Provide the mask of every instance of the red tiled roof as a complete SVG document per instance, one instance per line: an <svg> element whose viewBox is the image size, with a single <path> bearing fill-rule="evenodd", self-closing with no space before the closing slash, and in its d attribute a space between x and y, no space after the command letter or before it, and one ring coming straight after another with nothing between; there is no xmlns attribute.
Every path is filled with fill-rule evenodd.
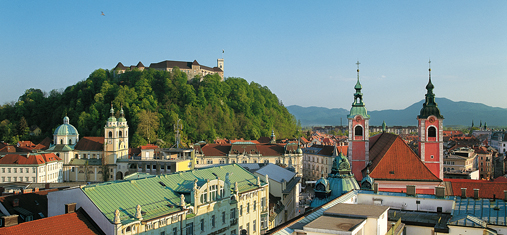
<svg viewBox="0 0 507 235"><path fill-rule="evenodd" d="M17 147L13 146L7 144L3 144L3 146L0 146L0 152L12 152L12 153L16 152L16 148Z"/></svg>
<svg viewBox="0 0 507 235"><path fill-rule="evenodd" d="M75 150L90 151L103 151L104 149L104 141L105 141L104 137L85 137L81 138L74 148Z"/></svg>
<svg viewBox="0 0 507 235"><path fill-rule="evenodd" d="M34 147L34 149L39 150L44 150L48 148L49 148L50 145L52 141L52 139L48 137L46 137L46 138L42 140L39 144Z"/></svg>
<svg viewBox="0 0 507 235"><path fill-rule="evenodd" d="M159 147L159 146L151 144L148 144L140 147L141 150L154 149L158 149Z"/></svg>
<svg viewBox="0 0 507 235"><path fill-rule="evenodd" d="M507 178L504 176L500 176L502 177L495 178L494 181L495 182L507 182Z"/></svg>
<svg viewBox="0 0 507 235"><path fill-rule="evenodd" d="M0 234L17 234L15 235L24 234L76 234L74 235L83 234L104 234L84 210L81 208L74 213L70 213L41 219L23 223L13 226L0 228Z"/></svg>
<svg viewBox="0 0 507 235"><path fill-rule="evenodd" d="M206 156L223 156L225 157L230 152L231 144L207 144L203 146L201 146L201 150L204 154Z"/></svg>
<svg viewBox="0 0 507 235"><path fill-rule="evenodd" d="M461 196L461 188L467 188L466 195L467 193L467 197L474 197L474 189L479 189L479 198L498 198L503 199L504 195L504 190L507 190L507 182L495 182L479 180L463 179L444 179L444 182L450 182L452 187L452 196Z"/></svg>
<svg viewBox="0 0 507 235"><path fill-rule="evenodd" d="M271 140L271 138L269 137L261 137L256 141L259 143L269 143Z"/></svg>
<svg viewBox="0 0 507 235"><path fill-rule="evenodd" d="M58 161L61 160L60 158L53 153L45 153L43 154L28 154L30 155L8 154L4 156L4 157L0 159L0 164L43 164L46 162L54 161Z"/></svg>
<svg viewBox="0 0 507 235"><path fill-rule="evenodd" d="M389 133L382 133L371 138L370 139L370 149L369 156L372 162L371 166L368 167L370 171L370 176L375 179L402 180L435 181L440 181L440 179L436 176L422 163L420 159L399 136ZM361 171L366 172L366 168L365 168Z"/></svg>

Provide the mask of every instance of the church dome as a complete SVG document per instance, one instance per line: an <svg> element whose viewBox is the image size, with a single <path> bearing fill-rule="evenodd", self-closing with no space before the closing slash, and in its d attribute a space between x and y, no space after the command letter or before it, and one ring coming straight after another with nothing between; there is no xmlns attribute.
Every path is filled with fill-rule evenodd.
<svg viewBox="0 0 507 235"><path fill-rule="evenodd" d="M79 135L78 131L77 130L73 125L69 124L69 119L66 115L63 120L64 123L56 128L54 135L60 135L58 136L69 135Z"/></svg>

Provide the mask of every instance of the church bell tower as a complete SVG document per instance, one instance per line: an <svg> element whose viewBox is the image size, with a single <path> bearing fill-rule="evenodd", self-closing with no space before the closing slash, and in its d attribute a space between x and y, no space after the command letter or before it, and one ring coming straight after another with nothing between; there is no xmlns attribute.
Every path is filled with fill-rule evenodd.
<svg viewBox="0 0 507 235"><path fill-rule="evenodd" d="M418 140L418 153L422 161L434 175L443 180L443 121L444 117L442 116L435 100L435 96L433 93L434 86L431 80L431 66L429 69L429 81L426 87L427 93L425 96L425 101L419 115L417 116L419 137ZM428 64L432 64L430 60Z"/></svg>
<svg viewBox="0 0 507 235"><path fill-rule="evenodd" d="M349 133L348 142L349 143L348 150L348 157L350 160L353 174L358 181L362 179L362 175L361 171L366 167L369 161L369 121L370 117L367 113L363 100L361 91L362 87L359 81L359 61L356 63L357 67L357 82L355 86L354 101L349 115L347 116Z"/></svg>

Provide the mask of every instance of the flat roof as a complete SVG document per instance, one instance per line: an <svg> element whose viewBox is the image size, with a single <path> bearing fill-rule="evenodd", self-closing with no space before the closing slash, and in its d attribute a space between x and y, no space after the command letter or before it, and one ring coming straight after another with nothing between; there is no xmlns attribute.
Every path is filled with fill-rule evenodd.
<svg viewBox="0 0 507 235"><path fill-rule="evenodd" d="M364 222L365 222L365 219L349 218L338 217L332 216L325 216L325 215L320 217L308 224L304 226L304 231L307 228L323 230L346 231L352 231L358 226Z"/></svg>
<svg viewBox="0 0 507 235"><path fill-rule="evenodd" d="M324 215L331 215L348 216L353 217L357 216L374 217L378 218L385 212L390 208L386 206L360 204L354 204L340 203L330 208L324 212Z"/></svg>

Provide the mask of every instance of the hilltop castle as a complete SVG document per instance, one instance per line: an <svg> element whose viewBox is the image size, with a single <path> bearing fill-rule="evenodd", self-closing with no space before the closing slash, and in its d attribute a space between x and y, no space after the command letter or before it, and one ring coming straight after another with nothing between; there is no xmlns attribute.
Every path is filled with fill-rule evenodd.
<svg viewBox="0 0 507 235"><path fill-rule="evenodd" d="M192 62L176 61L172 61L168 60L156 63L151 63L148 68L152 68L156 70L166 71L171 72L176 66L184 73L186 73L189 80L193 78L198 75L203 76L210 74L218 74L223 80L224 76L224 59L217 59L217 66L213 68L201 65L195 60ZM136 66L132 65L128 67L124 66L120 61L113 70L117 72L118 74L125 73L125 71L130 70L136 68L142 71L146 68L140 61Z"/></svg>

